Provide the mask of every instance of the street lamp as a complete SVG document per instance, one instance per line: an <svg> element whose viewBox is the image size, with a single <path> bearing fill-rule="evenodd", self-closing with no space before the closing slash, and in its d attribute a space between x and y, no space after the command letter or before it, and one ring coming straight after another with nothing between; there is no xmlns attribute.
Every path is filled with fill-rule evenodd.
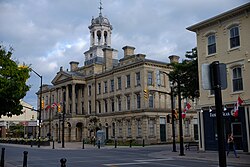
<svg viewBox="0 0 250 167"><path fill-rule="evenodd" d="M41 119L42 105L42 76L36 72L36 71L31 68L30 68L32 72L34 72L39 78L40 76L40 93L39 91L40 95L40 102L39 117L39 125L38 140L38 147L40 147L40 143L41 133Z"/></svg>
<svg viewBox="0 0 250 167"><path fill-rule="evenodd" d="M174 101L173 103L174 99L173 86L173 85L172 81L170 84L171 92L170 91L171 99L171 103L172 117L172 130L173 144L173 152L176 152L176 148L175 135L175 116L174 105Z"/></svg>
<svg viewBox="0 0 250 167"><path fill-rule="evenodd" d="M180 77L181 76L177 75L177 86L178 100L179 116L179 128L180 144L180 154L178 155L182 156L185 155L184 152L183 135L182 120L182 116L181 101L181 93L180 86L181 88L180 83Z"/></svg>

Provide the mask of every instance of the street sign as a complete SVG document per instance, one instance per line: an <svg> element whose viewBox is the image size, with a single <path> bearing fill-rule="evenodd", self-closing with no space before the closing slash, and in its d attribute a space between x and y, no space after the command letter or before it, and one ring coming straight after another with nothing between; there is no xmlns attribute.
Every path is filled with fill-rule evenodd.
<svg viewBox="0 0 250 167"><path fill-rule="evenodd" d="M213 64L202 64L202 70L201 68L202 74L202 86L204 90L213 90L213 89L216 85L214 83L214 79L215 79L211 71ZM219 72L218 77L217 79L221 88L221 90L223 90L227 88L227 77L226 64L222 63L219 63Z"/></svg>

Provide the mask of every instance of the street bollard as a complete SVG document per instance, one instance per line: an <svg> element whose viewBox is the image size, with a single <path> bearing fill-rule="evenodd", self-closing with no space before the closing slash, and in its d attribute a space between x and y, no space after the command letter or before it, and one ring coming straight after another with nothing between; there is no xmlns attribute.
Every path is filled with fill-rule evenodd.
<svg viewBox="0 0 250 167"><path fill-rule="evenodd" d="M145 142L143 138L142 146L144 147L145 146Z"/></svg>
<svg viewBox="0 0 250 167"><path fill-rule="evenodd" d="M26 151L24 151L23 154L24 154L23 161L23 167L27 167L27 156L28 152Z"/></svg>
<svg viewBox="0 0 250 167"><path fill-rule="evenodd" d="M5 155L4 157L5 153L5 148L2 148L1 159L1 167L4 167L4 159Z"/></svg>
<svg viewBox="0 0 250 167"><path fill-rule="evenodd" d="M33 141L31 139L30 144L32 148L33 146Z"/></svg>
<svg viewBox="0 0 250 167"><path fill-rule="evenodd" d="M82 149L86 148L84 146L85 142L84 138L82 144Z"/></svg>
<svg viewBox="0 0 250 167"><path fill-rule="evenodd" d="M130 145L129 145L131 149L132 145L132 140L130 140Z"/></svg>
<svg viewBox="0 0 250 167"><path fill-rule="evenodd" d="M98 149L100 149L100 140L98 140Z"/></svg>
<svg viewBox="0 0 250 167"><path fill-rule="evenodd" d="M94 137L93 144L95 148L96 141Z"/></svg>
<svg viewBox="0 0 250 167"><path fill-rule="evenodd" d="M115 148L117 148L117 140L115 140Z"/></svg>
<svg viewBox="0 0 250 167"><path fill-rule="evenodd" d="M66 158L62 158L60 159L61 167L66 167L66 160L67 162Z"/></svg>
<svg viewBox="0 0 250 167"><path fill-rule="evenodd" d="M54 139L52 142L52 149L55 149Z"/></svg>

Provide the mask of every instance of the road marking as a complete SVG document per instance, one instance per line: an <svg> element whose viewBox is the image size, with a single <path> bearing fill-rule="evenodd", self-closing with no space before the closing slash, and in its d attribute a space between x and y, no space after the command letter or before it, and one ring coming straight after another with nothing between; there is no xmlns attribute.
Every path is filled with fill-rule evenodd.
<svg viewBox="0 0 250 167"><path fill-rule="evenodd" d="M135 160L133 161L137 161L142 162L140 161L145 162L149 162L162 161L173 160L173 158L167 158L163 159L147 159Z"/></svg>
<svg viewBox="0 0 250 167"><path fill-rule="evenodd" d="M161 161L174 160L171 158L168 158L164 159L146 159L134 160L132 160L136 162L126 163L120 163L106 164L102 164L105 166L109 166L113 167L118 166L135 165L144 164L148 164L152 162Z"/></svg>
<svg viewBox="0 0 250 167"><path fill-rule="evenodd" d="M105 166L109 166L113 167L116 166L120 166L133 165L146 164L150 163L148 162L135 162L133 163L121 163L107 164L102 164Z"/></svg>

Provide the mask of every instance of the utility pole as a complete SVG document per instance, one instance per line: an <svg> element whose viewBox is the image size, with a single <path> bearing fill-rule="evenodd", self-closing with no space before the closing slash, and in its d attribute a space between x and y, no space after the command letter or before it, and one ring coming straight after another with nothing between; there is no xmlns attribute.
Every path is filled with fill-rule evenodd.
<svg viewBox="0 0 250 167"><path fill-rule="evenodd" d="M212 88L215 93L215 98L216 114L217 126L218 138L218 142L219 160L219 166L222 167L226 167L226 160L225 145L224 138L225 140L224 131L222 115L222 103L221 88L222 84L221 81L220 68L220 64L217 60L210 65L211 74L212 86Z"/></svg>
<svg viewBox="0 0 250 167"><path fill-rule="evenodd" d="M173 85L172 84L170 85L171 91L170 93L171 97L171 103L172 117L172 134L173 142L172 140L173 144L173 150L171 151L176 152L176 148L175 135L175 117L174 104L173 99L174 101Z"/></svg>
<svg viewBox="0 0 250 167"><path fill-rule="evenodd" d="M183 156L185 155L184 152L183 133L182 120L182 115L181 100L181 93L180 86L181 88L180 81L180 77L178 74L177 78L178 96L178 101L179 117L179 129L180 145L180 154L178 155Z"/></svg>

